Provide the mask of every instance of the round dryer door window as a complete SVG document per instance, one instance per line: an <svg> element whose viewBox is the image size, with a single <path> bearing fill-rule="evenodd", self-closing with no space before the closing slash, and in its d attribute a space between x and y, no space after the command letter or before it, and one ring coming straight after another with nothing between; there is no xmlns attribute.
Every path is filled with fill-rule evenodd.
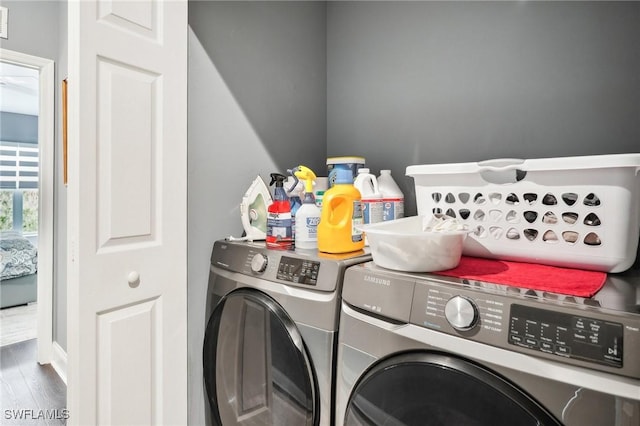
<svg viewBox="0 0 640 426"><path fill-rule="evenodd" d="M532 426L561 425L556 419L530 397L511 383L494 373L476 364L463 359L439 353L407 353L384 360L377 364L361 377L351 395L345 417L345 426L361 425L443 426L455 425L460 426Z"/></svg>
<svg viewBox="0 0 640 426"><path fill-rule="evenodd" d="M254 289L240 289L229 293L217 304L211 316L206 330L203 351L204 380L210 407L211 420L213 424L226 426L237 425L316 425L319 419L317 396L312 366L301 336L295 324L281 306L269 296Z"/></svg>

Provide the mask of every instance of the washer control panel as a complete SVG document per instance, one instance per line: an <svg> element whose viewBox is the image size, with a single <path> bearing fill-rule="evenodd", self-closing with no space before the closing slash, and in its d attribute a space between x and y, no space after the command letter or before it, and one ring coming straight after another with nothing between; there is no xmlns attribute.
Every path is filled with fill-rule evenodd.
<svg viewBox="0 0 640 426"><path fill-rule="evenodd" d="M619 323L551 311L518 304L511 304L509 334L508 340L510 344L551 354L588 361L619 368L623 367L623 325Z"/></svg>
<svg viewBox="0 0 640 426"><path fill-rule="evenodd" d="M311 260L291 257L286 256L282 256L279 261L276 278L281 280L299 284L304 284L314 286L317 284L318 275L320 268L320 262Z"/></svg>
<svg viewBox="0 0 640 426"><path fill-rule="evenodd" d="M551 298L532 297L532 292L520 292L515 288L484 283L455 281L435 275L399 273L382 269L370 263L346 269L342 297L347 304L393 322L409 324L508 350L614 374L640 379L640 365L637 361L637 355L640 351L640 315L632 312L624 312Z"/></svg>

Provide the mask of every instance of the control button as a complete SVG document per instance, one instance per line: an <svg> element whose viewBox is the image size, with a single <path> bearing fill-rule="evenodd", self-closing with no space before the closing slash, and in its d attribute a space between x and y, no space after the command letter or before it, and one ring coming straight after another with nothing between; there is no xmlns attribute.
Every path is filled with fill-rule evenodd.
<svg viewBox="0 0 640 426"><path fill-rule="evenodd" d="M589 324L589 328L591 332L597 333L599 332L602 326L602 323L599 321L590 321Z"/></svg>
<svg viewBox="0 0 640 426"><path fill-rule="evenodd" d="M268 258L264 254L258 253L253 256L253 257L251 261L251 270L255 273L261 273L265 271L268 263Z"/></svg>
<svg viewBox="0 0 640 426"><path fill-rule="evenodd" d="M535 348L538 347L538 341L534 339L528 338L527 339L526 337L525 342L528 346Z"/></svg>
<svg viewBox="0 0 640 426"><path fill-rule="evenodd" d="M468 330L472 328L476 325L478 318L478 311L473 301L467 298L460 296L455 296L448 300L445 306L445 316L447 320L451 325L451 326L457 330Z"/></svg>
<svg viewBox="0 0 640 426"><path fill-rule="evenodd" d="M553 353L554 347L554 345L549 343L543 342L542 342L540 346L540 349L545 352L552 353Z"/></svg>

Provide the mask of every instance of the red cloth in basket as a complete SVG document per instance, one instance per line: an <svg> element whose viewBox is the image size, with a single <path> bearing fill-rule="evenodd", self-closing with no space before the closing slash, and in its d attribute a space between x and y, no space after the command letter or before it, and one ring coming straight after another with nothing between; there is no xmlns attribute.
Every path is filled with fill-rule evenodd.
<svg viewBox="0 0 640 426"><path fill-rule="evenodd" d="M517 262L462 256L460 263L457 267L449 270L434 272L435 274L530 289L551 292L580 297L592 297L602 288L608 275L603 272L564 268L538 264Z"/></svg>

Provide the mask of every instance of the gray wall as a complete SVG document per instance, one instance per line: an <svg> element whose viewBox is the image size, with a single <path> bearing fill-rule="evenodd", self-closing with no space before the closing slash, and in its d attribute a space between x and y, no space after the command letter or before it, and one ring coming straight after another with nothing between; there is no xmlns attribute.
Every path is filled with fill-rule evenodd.
<svg viewBox="0 0 640 426"><path fill-rule="evenodd" d="M66 1L10 1L2 0L1 5L9 9L8 28L9 39L0 39L0 47L27 54L54 60L55 64L55 133L55 155L56 159L54 193L54 207L55 211L54 224L54 322L53 339L66 351L66 194L62 179L61 166L62 162L61 155L62 150L60 116L61 102L60 93L61 75L66 74Z"/></svg>
<svg viewBox="0 0 640 426"><path fill-rule="evenodd" d="M58 40L59 31L57 19L61 1L45 1L1 0L0 5L8 8L8 39L0 38L0 47L16 51L57 61L59 38Z"/></svg>
<svg viewBox="0 0 640 426"><path fill-rule="evenodd" d="M634 152L640 150L640 2L329 2L327 8L328 117L327 142L328 155L363 155L374 172L388 167L405 193L408 215L416 214L413 180L405 175L406 165L477 161L495 158L532 158Z"/></svg>
<svg viewBox="0 0 640 426"><path fill-rule="evenodd" d="M189 2L189 14L188 135L188 287L189 425L200 425L205 423L205 408L202 375L202 347L205 325L205 303L211 251L214 241L231 235L241 236L242 228L239 213L239 204L245 191L259 173L269 184L269 173L304 164L319 172L326 170L326 25L325 4L314 2Z"/></svg>

